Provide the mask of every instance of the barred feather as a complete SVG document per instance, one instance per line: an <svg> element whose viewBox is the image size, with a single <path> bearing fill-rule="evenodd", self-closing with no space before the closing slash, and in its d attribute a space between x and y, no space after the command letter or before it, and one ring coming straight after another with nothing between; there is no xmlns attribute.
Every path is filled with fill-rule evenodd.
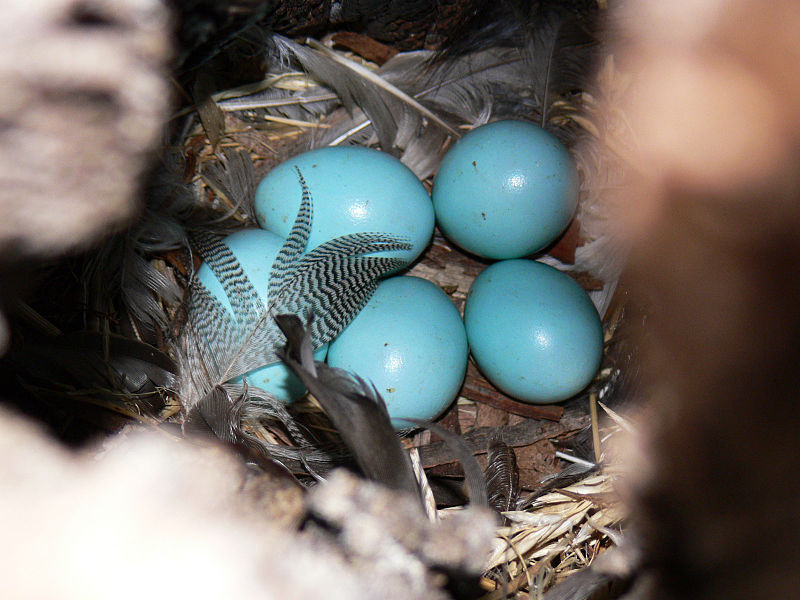
<svg viewBox="0 0 800 600"><path fill-rule="evenodd" d="M314 317L312 343L316 349L330 341L342 331L372 295L379 277L406 264L401 258L363 256L374 252L410 249L409 243L385 234L359 233L341 236L303 254L309 237L313 218L313 199L299 170L297 172L304 194L293 228L273 263L268 284L268 306L264 305L236 257L217 235L198 232L192 237L202 256L222 284L231 306L232 314L196 280L192 280L189 318L183 344L187 365L194 374L185 377L192 380L188 402L197 401L216 387L257 368L277 362L278 344L282 337L272 315L285 312Z"/></svg>
<svg viewBox="0 0 800 600"><path fill-rule="evenodd" d="M311 196L306 182L299 168L295 167L302 190L301 203L293 226L283 246L277 255L271 270L268 288L268 299L277 298L285 285L289 281L288 277L291 271L291 266L301 255L305 249L310 236L313 217L313 208Z"/></svg>
<svg viewBox="0 0 800 600"><path fill-rule="evenodd" d="M207 232L195 232L191 237L205 263L209 266L221 284L230 302L234 314L241 323L251 325L254 316L258 314L261 305L261 301L252 283L239 262L228 246L222 242L222 238Z"/></svg>

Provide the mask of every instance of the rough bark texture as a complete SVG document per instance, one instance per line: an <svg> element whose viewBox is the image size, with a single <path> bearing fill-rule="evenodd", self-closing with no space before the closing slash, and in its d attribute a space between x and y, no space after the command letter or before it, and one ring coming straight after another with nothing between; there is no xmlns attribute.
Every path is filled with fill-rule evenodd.
<svg viewBox="0 0 800 600"><path fill-rule="evenodd" d="M11 297L26 278L25 270L30 264L86 247L124 225L135 210L135 200L146 165L163 126L170 95L165 70L170 53L168 12L159 0L127 0L110 3L91 0L14 0L4 4L0 28L0 264L4 282L0 299ZM0 353L4 349L7 333L0 313Z"/></svg>
<svg viewBox="0 0 800 600"><path fill-rule="evenodd" d="M800 57L800 5L791 0L767 4L742 0L710 2L634 2L626 16L628 44L619 51L624 65L635 75L636 86L626 107L638 145L632 171L640 175L621 200L620 231L634 242L630 275L637 297L650 313L642 341L652 400L645 446L650 459L634 479L633 499L645 556L659 583L651 597L686 599L800 597L797 502L800 486L796 465L799 456L800 330L800 272L796 266L800 250L800 79L796 76Z"/></svg>
<svg viewBox="0 0 800 600"><path fill-rule="evenodd" d="M3 533L4 560L0 570L0 597L24 600L37 598L84 599L186 598L215 600L219 598L319 598L322 589L327 599L380 598L369 579L361 579L333 546L307 536L299 536L276 523L264 509L263 494L242 494L249 476L239 460L218 447L199 448L171 441L162 435L131 435L129 439L118 439L104 455L69 453L18 417L0 411L0 484L3 490L0 523Z"/></svg>
<svg viewBox="0 0 800 600"><path fill-rule="evenodd" d="M51 257L64 251L84 247L123 224L134 209L134 200L145 164L164 122L169 97L165 69L169 53L168 14L158 0L129 0L111 3L87 0L51 0L32 2L16 0L5 4L0 31L0 149L0 254L5 259L33 256Z"/></svg>

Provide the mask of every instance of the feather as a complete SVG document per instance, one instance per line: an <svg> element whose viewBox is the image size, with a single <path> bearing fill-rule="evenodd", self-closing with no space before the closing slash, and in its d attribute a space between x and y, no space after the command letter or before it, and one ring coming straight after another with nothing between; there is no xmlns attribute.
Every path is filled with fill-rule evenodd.
<svg viewBox="0 0 800 600"><path fill-rule="evenodd" d="M596 41L577 17L563 13L551 12L542 18L525 48L526 59L531 68L534 95L541 107L539 125L544 128L550 128L553 117L557 114L555 106L557 100L577 90L585 89L591 67L593 66L592 55Z"/></svg>
<svg viewBox="0 0 800 600"><path fill-rule="evenodd" d="M196 420L198 413L214 431L229 438L241 439L241 418L269 412L281 421L300 445L299 449L286 450L255 440L247 441L278 456L307 459L308 439L292 422L282 403L263 391L232 380L256 368L277 362L283 336L272 315L279 314L314 315L314 324L309 331L313 348L319 348L341 332L368 300L377 285L377 278L406 264L400 258L364 256L374 252L409 249L410 243L384 234L359 233L339 237L305 253L313 219L313 199L299 170L302 200L290 234L274 260L267 285L267 304L261 300L252 281L219 235L201 231L192 233L194 245L222 285L231 306L230 312L195 278L190 282L187 324L183 329L180 341L181 371L180 393L188 415ZM242 410L229 410L233 397L242 398ZM323 455L318 463L330 457Z"/></svg>
<svg viewBox="0 0 800 600"><path fill-rule="evenodd" d="M185 434L206 433L228 443L235 443L238 428L233 425L239 421L233 414L234 405L227 390L221 386L216 386L198 402L193 407L189 412L183 426Z"/></svg>
<svg viewBox="0 0 800 600"><path fill-rule="evenodd" d="M345 107L351 111L357 107L364 111L374 127L382 148L389 153L395 150L399 124L398 119L406 110L411 110L428 119L452 135L459 136L445 121L400 89L361 65L350 60L313 40L307 40L308 46L298 44L280 36L273 36L273 42L279 55L296 60L313 76L324 85L336 91Z"/></svg>
<svg viewBox="0 0 800 600"><path fill-rule="evenodd" d="M458 133L439 117L402 90L387 81L361 65L352 61L333 51L313 39L308 39L309 46L315 49L332 60L351 70L375 86L376 89L386 92L441 127L450 134L457 137Z"/></svg>
<svg viewBox="0 0 800 600"><path fill-rule="evenodd" d="M434 62L444 67L449 67L465 57L487 51L505 48L512 52L518 52L523 60L522 66L530 83L527 94L495 95L501 103L504 97L513 102L531 96L533 112L520 116L537 121L540 125L563 138L571 134L562 128L574 109L569 101L570 95L586 88L593 71L598 41L596 34L598 13L593 1L587 0L583 8L578 3L540 2L532 3L522 0L515 0L507 2L484 2L477 8L472 17L455 30Z"/></svg>
<svg viewBox="0 0 800 600"><path fill-rule="evenodd" d="M490 440L487 457L487 467L484 473L487 488L488 504L499 512L515 510L519 491L519 473L514 450L503 442L499 437L494 437Z"/></svg>
<svg viewBox="0 0 800 600"><path fill-rule="evenodd" d="M247 97L222 98L236 91L220 94L219 106L225 111L245 111L246 116L258 111L308 120L325 117L325 128L313 140L314 146L379 143L384 150L394 152L422 179L434 174L449 139L460 135L454 126L478 126L493 118L527 117L542 114L532 89L531 70L518 48L490 48L462 57L452 58L446 63L435 63L435 53L427 51L399 53L374 72L311 40L305 46L276 36L277 55L268 77L261 84L265 89ZM300 63L314 79L305 79L303 88L287 83L297 76L293 65ZM287 78L286 90L280 87L283 75ZM331 112L337 106L346 108Z"/></svg>
<svg viewBox="0 0 800 600"><path fill-rule="evenodd" d="M492 101L490 92L494 87L518 85L522 87L529 85L514 73L514 63L522 62L519 55L500 56L494 52L457 61L446 68L430 69L430 61L434 55L430 52L419 51L399 54L383 65L375 75L412 97L445 122L472 127L484 123L491 111ZM424 179L435 173L448 141L452 136L451 132L440 127L430 126L420 113L399 107L394 113L394 143L400 158L419 178ZM349 118L339 115L326 119L327 128L316 141L317 145L367 144L375 131L375 125L364 111L357 109L352 111Z"/></svg>
<svg viewBox="0 0 800 600"><path fill-rule="evenodd" d="M164 303L178 303L181 293L178 285L160 272L153 263L145 259L137 241L140 231L136 228L129 232L120 234L107 240L100 249L86 261L83 272L85 304L95 315L112 315L122 313L133 320L136 331L151 342L156 330L164 330L170 321ZM90 322L96 319L90 314Z"/></svg>
<svg viewBox="0 0 800 600"><path fill-rule="evenodd" d="M214 437L235 448L242 455L258 466L263 471L275 474L285 479L289 479L299 486L299 482L283 464L272 456L269 446L243 429L241 415L247 394L246 385L236 401L232 400L229 391L221 386L217 386L192 408L184 423L184 432L190 435L205 434Z"/></svg>
<svg viewBox="0 0 800 600"><path fill-rule="evenodd" d="M316 317L312 329L312 342L317 349L341 332L374 292L378 277L405 265L405 261L398 258L363 256L375 252L408 249L411 244L384 234L359 233L346 235L327 242L303 255L310 234L313 215L312 199L302 175L298 170L303 196L293 228L273 263L268 284L268 306L263 305L254 287L234 255L218 236L199 232L192 237L200 253L223 287L232 307L233 316L210 296L199 281L192 281L190 308L190 324L202 333L198 345L211 347L214 359L205 361L207 367L216 365L215 375L203 391L203 395L213 387L262 366L277 362L279 332L271 316L275 313L312 314Z"/></svg>
<svg viewBox="0 0 800 600"><path fill-rule="evenodd" d="M248 153L243 150L226 149L217 161L209 161L203 164L202 179L216 194L220 198L224 200L230 207L227 213L217 219L223 221L237 213L250 220L255 222L254 206L257 183L253 162Z"/></svg>
<svg viewBox="0 0 800 600"><path fill-rule="evenodd" d="M211 146L216 148L225 131L225 118L224 114L214 101L212 97L212 93L215 88L215 83L213 79L210 75L201 72L196 78L192 92L193 100L202 125Z"/></svg>
<svg viewBox="0 0 800 600"><path fill-rule="evenodd" d="M420 509L424 505L410 459L402 447L392 426L384 401L374 387L358 377L313 359L311 328L305 328L298 316L281 314L274 317L287 339L281 355L284 362L301 380L321 405L342 437L365 476L392 489L412 494L420 498Z"/></svg>
<svg viewBox="0 0 800 600"><path fill-rule="evenodd" d="M528 0L507 0L500 2L489 0L472 0L473 10L457 25L450 29L439 53L440 60L446 61L483 50L502 47L515 48L523 48L538 25L552 15L573 19L585 24L589 28L593 28L599 12L596 0L540 0L532 2Z"/></svg>

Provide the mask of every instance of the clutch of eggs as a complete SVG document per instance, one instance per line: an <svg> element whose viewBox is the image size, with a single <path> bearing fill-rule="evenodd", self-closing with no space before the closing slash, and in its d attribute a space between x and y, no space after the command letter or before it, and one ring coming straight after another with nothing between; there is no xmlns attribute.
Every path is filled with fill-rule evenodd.
<svg viewBox="0 0 800 600"><path fill-rule="evenodd" d="M265 307L267 306L267 294L269 277L274 260L285 240L271 232L260 229L248 229L238 231L226 237L223 241L237 258L244 272L248 277ZM265 390L278 399L288 403L302 396L305 391L303 384L281 361L251 371L244 375L248 384ZM204 262L197 273L197 277L211 295L215 298L234 316L229 299L223 287L210 267ZM328 348L326 344L314 352L315 360L324 361Z"/></svg>
<svg viewBox="0 0 800 600"><path fill-rule="evenodd" d="M577 205L577 173L568 152L556 139L533 124L509 120L480 127L467 134L446 155L434 185L433 202L415 175L391 155L363 147L330 147L303 153L274 168L257 187L256 212L262 230L245 230L225 239L264 301L271 264L293 224L303 195L297 171L304 177L314 204L308 250L339 236L357 232L384 233L411 241L412 250L386 253L412 261L424 251L432 236L434 213L444 234L468 251L493 259L523 256L546 247L565 229ZM507 260L486 268L472 285L465 310L466 328L451 300L436 285L414 276L394 277L381 281L374 296L338 338L315 353L316 360L323 360L327 351L329 365L351 371L372 382L385 401L396 429L411 427L403 418L434 419L455 399L464 377L469 349L486 377L511 397L535 403L560 401L578 392L593 378L602 355L602 328L594 307L580 286L558 270L533 261ZM247 381L288 402L303 394L302 385L281 363L248 372ZM225 291L205 264L197 277L230 310Z"/></svg>

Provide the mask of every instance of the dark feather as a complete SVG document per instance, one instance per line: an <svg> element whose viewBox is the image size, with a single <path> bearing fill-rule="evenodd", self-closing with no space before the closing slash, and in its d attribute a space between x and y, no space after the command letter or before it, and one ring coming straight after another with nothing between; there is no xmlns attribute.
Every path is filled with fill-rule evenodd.
<svg viewBox="0 0 800 600"><path fill-rule="evenodd" d="M219 438L222 442L233 443L236 439L236 429L233 425L237 420L233 414L233 403L227 391L221 386L216 386L190 410L183 424L185 434L194 434L203 433Z"/></svg>
<svg viewBox="0 0 800 600"><path fill-rule="evenodd" d="M514 450L497 437L493 437L490 441L487 457L487 467L484 473L487 488L488 504L499 512L515 510L519 491L519 473Z"/></svg>
<svg viewBox="0 0 800 600"><path fill-rule="evenodd" d="M464 18L450 30L439 54L441 60L445 61L487 49L500 47L519 48L524 47L539 24L551 15L558 15L579 20L589 26L597 19L598 9L596 0L505 0L501 2L490 0L472 0L473 10L464 14Z"/></svg>
<svg viewBox="0 0 800 600"><path fill-rule="evenodd" d="M396 490L420 496L419 489L409 457L402 447L393 428L383 400L375 388L356 376L314 360L311 339L311 328L305 328L297 315L275 315L276 322L286 336L287 342L282 351L282 359L301 380L324 409L347 445L365 476Z"/></svg>
<svg viewBox="0 0 800 600"><path fill-rule="evenodd" d="M138 241L140 230L136 228L129 232L120 234L108 240L85 264L84 275L85 304L89 311L88 320L90 328L101 329L96 315L127 315L133 322L138 334L152 342L154 333L167 327L170 319L163 303L178 302L180 298L180 291L177 285L158 270L152 262L146 259Z"/></svg>
<svg viewBox="0 0 800 600"><path fill-rule="evenodd" d="M555 112L553 106L555 101L579 90L585 89L592 64L593 50L597 43L583 23L573 15L552 12L542 17L525 48L525 56L530 67L534 95L541 107L540 126L547 129Z"/></svg>
<svg viewBox="0 0 800 600"><path fill-rule="evenodd" d="M527 115L517 114L538 122L542 127L557 133L561 123L554 117L560 116L557 101L566 99L572 94L586 88L593 71L597 45L597 6L592 0L566 2L514 0L506 2L482 1L474 14L457 28L435 62L441 66L448 67L467 56L492 49L508 48L519 53L529 82L528 94L513 93L509 97L523 102L526 96L533 96L536 111ZM499 100L506 94L495 95Z"/></svg>
<svg viewBox="0 0 800 600"><path fill-rule="evenodd" d="M255 464L264 471L275 474L300 484L286 467L272 456L268 445L244 430L241 425L242 421L241 414L247 394L246 387L237 400L233 400L227 390L221 386L217 386L192 408L183 424L185 435L205 435L216 438L236 449L243 456Z"/></svg>

